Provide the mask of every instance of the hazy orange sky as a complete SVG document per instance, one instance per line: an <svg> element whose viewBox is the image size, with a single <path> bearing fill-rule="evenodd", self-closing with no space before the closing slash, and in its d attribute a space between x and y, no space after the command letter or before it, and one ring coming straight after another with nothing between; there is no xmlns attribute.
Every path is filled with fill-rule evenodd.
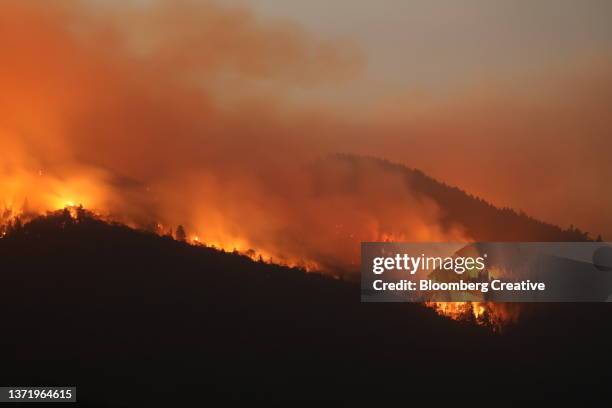
<svg viewBox="0 0 612 408"><path fill-rule="evenodd" d="M612 192L608 186L612 171L612 161L605 152L611 152L612 141L612 2L601 0L492 1L488 0L453 1L357 0L284 0L223 0L230 5L248 5L260 16L293 19L320 38L336 38L354 44L364 56L362 76L357 80L324 94L329 100L365 104L384 131L373 130L372 141L362 152L383 155L411 166L420 167L439 178L461 186L498 204L522 208L540 218L566 226L571 222L612 237ZM441 160L435 160L437 150Z"/></svg>
<svg viewBox="0 0 612 408"><path fill-rule="evenodd" d="M560 66L604 53L609 53L612 46L612 3L605 0L552 0L530 1L471 0L465 1L346 0L220 0L225 4L249 6L260 16L292 19L300 23L310 32L322 38L339 38L354 42L367 57L366 75L369 81L354 91L362 96L383 95L399 90L429 92L443 95L484 80L507 80L519 76L540 72L543 66L556 72Z"/></svg>

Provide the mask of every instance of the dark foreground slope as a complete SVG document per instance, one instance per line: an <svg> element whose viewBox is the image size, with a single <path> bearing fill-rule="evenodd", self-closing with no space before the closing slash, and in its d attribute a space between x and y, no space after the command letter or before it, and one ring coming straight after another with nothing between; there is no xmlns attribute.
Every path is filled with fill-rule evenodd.
<svg viewBox="0 0 612 408"><path fill-rule="evenodd" d="M207 405L216 400L224 402L246 399L285 401L341 400L360 403L399 400L401 404L424 399L434 405L444 400L504 405L510 401L538 399L596 398L608 392L610 309L604 305L572 305L541 308L538 314L527 316L516 326L498 335L468 322L452 322L421 306L408 304L360 304L357 285L249 260L244 257L193 246L82 216L78 221L61 212L19 228L0 240L1 279L0 298L2 321L0 384L7 385L76 385L81 406L176 406Z"/></svg>

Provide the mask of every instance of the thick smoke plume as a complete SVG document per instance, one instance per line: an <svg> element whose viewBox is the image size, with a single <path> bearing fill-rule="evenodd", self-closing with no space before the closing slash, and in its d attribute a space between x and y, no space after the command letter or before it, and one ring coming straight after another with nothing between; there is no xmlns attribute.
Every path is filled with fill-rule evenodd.
<svg viewBox="0 0 612 408"><path fill-rule="evenodd" d="M357 268L359 241L385 239L441 239L449 235L460 237L460 232L443 230L437 226L437 209L432 204L412 198L403 179L380 178L375 169L346 192L342 165L313 171L313 160L339 147L337 140L329 140L333 130L342 127L313 108L297 109L280 105L289 90L352 77L360 71L361 57L348 45L314 41L297 27L284 23L263 24L245 10L227 10L207 2L162 2L152 6L112 9L66 3L18 2L5 6L0 19L0 45L5 63L0 68L1 147L5 158L1 168L2 197L7 208L29 212L40 212L78 203L135 226L158 228L161 233L182 224L190 238L232 250L254 250L264 258L329 270ZM266 92L252 93L261 82L267 82Z"/></svg>

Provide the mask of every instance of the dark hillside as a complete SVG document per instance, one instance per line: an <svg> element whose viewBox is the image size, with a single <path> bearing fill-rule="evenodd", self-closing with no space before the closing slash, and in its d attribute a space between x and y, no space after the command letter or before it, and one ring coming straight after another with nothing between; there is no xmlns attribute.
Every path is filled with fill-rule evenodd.
<svg viewBox="0 0 612 408"><path fill-rule="evenodd" d="M245 257L187 244L101 221L81 210L76 218L64 210L13 229L0 242L1 269L0 298L3 328L0 384L77 384L81 406L185 406L194 399L204 405L214 400L261 399L278 401L296 399L353 401L357 403L387 399L411 400L413 393L424 393L429 401L455 400L475 391L483 401L504 392L504 400L553 399L578 387L594 393L608 392L600 383L608 376L609 309L603 305L557 306L542 310L540 318L531 318L499 335L469 322L455 322L435 315L433 311L416 304L360 304L357 285L294 269L254 262Z"/></svg>

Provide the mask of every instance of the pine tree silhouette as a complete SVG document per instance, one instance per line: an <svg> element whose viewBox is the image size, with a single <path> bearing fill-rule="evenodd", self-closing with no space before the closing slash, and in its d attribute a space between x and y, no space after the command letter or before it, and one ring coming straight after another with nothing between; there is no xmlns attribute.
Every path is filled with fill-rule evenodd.
<svg viewBox="0 0 612 408"><path fill-rule="evenodd" d="M186 241L186 234L183 226L181 225L179 225L176 230L175 237L176 240L181 241Z"/></svg>

